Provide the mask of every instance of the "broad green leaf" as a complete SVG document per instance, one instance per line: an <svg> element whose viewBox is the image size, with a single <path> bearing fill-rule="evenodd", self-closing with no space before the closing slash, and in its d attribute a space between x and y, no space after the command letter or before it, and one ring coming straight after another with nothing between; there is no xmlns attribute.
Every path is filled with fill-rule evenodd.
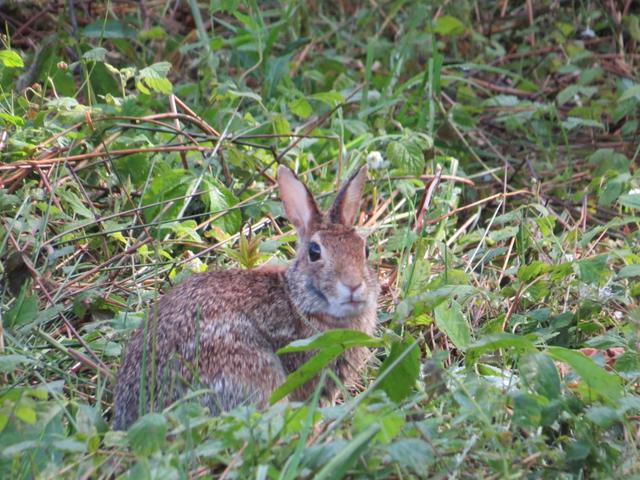
<svg viewBox="0 0 640 480"><path fill-rule="evenodd" d="M420 350L417 346L414 339L409 336L401 342L397 341L392 343L389 354L381 366L378 374L379 376L391 368L393 368L378 385L378 388L384 390L388 397L395 402L399 402L411 394L414 388L420 372ZM404 353L404 358L397 363L397 361ZM405 352L410 349L412 350L406 354Z"/></svg>
<svg viewBox="0 0 640 480"><path fill-rule="evenodd" d="M633 85L625 90L621 96L619 97L618 102L622 102L630 100L631 98L635 98L639 100L640 100L640 85Z"/></svg>
<svg viewBox="0 0 640 480"><path fill-rule="evenodd" d="M559 398L561 394L561 385L559 376L555 365L552 359L544 353L540 352L525 354L519 362L519 366L522 379L526 386L536 393L545 397L550 400Z"/></svg>
<svg viewBox="0 0 640 480"><path fill-rule="evenodd" d="M24 63L22 59L18 53L12 50L0 50L0 62L4 67L11 68L20 68L24 67Z"/></svg>
<svg viewBox="0 0 640 480"><path fill-rule="evenodd" d="M461 306L456 301L446 302L446 301L439 304L434 311L436 324L440 330L446 334L449 339L458 349L465 350L471 342L471 334L470 327L465 317L461 311Z"/></svg>
<svg viewBox="0 0 640 480"><path fill-rule="evenodd" d="M530 337L503 332L485 336L468 346L467 352L470 356L472 354L475 356L480 355L486 352L504 348L514 348L523 351L537 351L537 349Z"/></svg>
<svg viewBox="0 0 640 480"><path fill-rule="evenodd" d="M343 102L344 102L344 96L338 92L334 91L327 91L325 92L321 92L313 94L310 98L323 102L332 107Z"/></svg>
<svg viewBox="0 0 640 480"><path fill-rule="evenodd" d="M128 442L134 452L139 456L145 457L149 455L162 447L165 443L168 426L166 419L163 415L156 413L149 413L136 421L129 429L127 433Z"/></svg>
<svg viewBox="0 0 640 480"><path fill-rule="evenodd" d="M619 278L625 278L640 277L640 264L632 264L630 265L626 265L619 270L618 275Z"/></svg>
<svg viewBox="0 0 640 480"><path fill-rule="evenodd" d="M600 255L577 261L581 280L586 283L593 283L598 284L602 280L606 278L610 272L610 271L607 265L608 255Z"/></svg>
<svg viewBox="0 0 640 480"><path fill-rule="evenodd" d="M561 347L552 346L547 348L548 354L556 360L568 364L584 381L591 390L593 394L613 401L621 397L623 392L621 382L619 378L613 374L606 371L595 363L592 359L588 357L581 352Z"/></svg>
<svg viewBox="0 0 640 480"><path fill-rule="evenodd" d="M80 31L82 35L88 38L107 38L116 39L125 38L131 40L135 40L137 35L137 31L119 20L110 20L106 21L102 20L97 20L88 25Z"/></svg>
<svg viewBox="0 0 640 480"><path fill-rule="evenodd" d="M232 209L238 202L238 198L220 182L216 179L210 177L202 182L202 186L206 187L207 192L201 197L208 207L211 214L216 216L221 212L225 212L223 216L211 223L221 229L228 235L236 234L240 230L242 222L242 215L240 209Z"/></svg>
<svg viewBox="0 0 640 480"><path fill-rule="evenodd" d="M440 34L444 36L455 36L464 33L465 29L464 25L458 18L448 15L444 15L438 18L434 26L434 32Z"/></svg>
<svg viewBox="0 0 640 480"><path fill-rule="evenodd" d="M38 312L38 301L37 296L28 294L27 291L27 285L24 284L15 302L9 310L7 311L3 320L4 325L8 328L13 328L30 323L36 320Z"/></svg>
<svg viewBox="0 0 640 480"><path fill-rule="evenodd" d="M303 119L306 119L313 114L313 109L309 102L303 97L301 97L295 100L294 100L288 104L288 106L292 113L299 117Z"/></svg>
<svg viewBox="0 0 640 480"><path fill-rule="evenodd" d="M620 196L617 201L622 206L638 210L640 210L640 194L626 194Z"/></svg>
<svg viewBox="0 0 640 480"><path fill-rule="evenodd" d="M3 120L5 123L13 125L13 126L22 127L26 124L23 118L9 114L4 112L0 112L0 120Z"/></svg>
<svg viewBox="0 0 640 480"><path fill-rule="evenodd" d="M31 425L36 423L37 417L35 409L30 405L23 403L25 402L21 402L15 407L14 412L15 416L24 422Z"/></svg>
<svg viewBox="0 0 640 480"><path fill-rule="evenodd" d="M436 462L436 453L431 445L419 438L403 438L395 441L385 448L394 462L408 469L419 478L424 478L428 468Z"/></svg>
<svg viewBox="0 0 640 480"><path fill-rule="evenodd" d="M524 265L519 268L517 275L520 280L524 282L529 282L542 274L547 272L551 270L551 265L545 263L540 261L534 261L528 265Z"/></svg>
<svg viewBox="0 0 640 480"><path fill-rule="evenodd" d="M0 373L10 373L16 370L19 365L27 364L31 364L35 363L33 360L23 355L17 354L4 354L0 356Z"/></svg>
<svg viewBox="0 0 640 480"><path fill-rule="evenodd" d="M106 59L107 50L102 47L96 47L84 53L83 57L85 60L97 62L104 62Z"/></svg>

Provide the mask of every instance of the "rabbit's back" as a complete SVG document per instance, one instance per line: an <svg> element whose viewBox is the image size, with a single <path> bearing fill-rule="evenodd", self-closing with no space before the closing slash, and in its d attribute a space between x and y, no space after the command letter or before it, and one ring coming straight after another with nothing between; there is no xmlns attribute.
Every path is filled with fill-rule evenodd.
<svg viewBox="0 0 640 480"><path fill-rule="evenodd" d="M145 405L142 411L162 409L185 394L186 390L200 387L224 393L220 398L205 397L205 401L215 412L232 408L237 398L243 397L255 403L264 404L267 398L252 398L252 391L270 391L286 377L282 365L274 351L307 332L299 324L286 297L282 268L249 271L243 270L216 271L192 276L163 296L151 309L145 326L136 331L125 354L119 375L115 396L114 421L116 428L126 428L139 416L139 405Z"/></svg>

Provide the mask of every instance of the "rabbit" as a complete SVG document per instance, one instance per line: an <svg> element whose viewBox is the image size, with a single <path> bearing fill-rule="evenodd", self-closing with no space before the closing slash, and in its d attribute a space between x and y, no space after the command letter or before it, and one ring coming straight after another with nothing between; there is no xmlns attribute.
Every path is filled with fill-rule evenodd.
<svg viewBox="0 0 640 480"><path fill-rule="evenodd" d="M278 184L286 215L298 233L297 257L289 266L265 266L250 270L222 270L195 274L161 297L151 311L146 325L135 333L126 351L119 373L115 393L113 421L115 429L127 429L142 413L165 408L185 395L189 388L199 387L208 392L200 398L214 416L242 404L254 404L258 408L265 408L274 389L312 356L313 352L286 353L279 357L275 351L297 339L306 338L329 329L344 328L356 329L371 335L376 332L378 287L377 277L369 262L365 239L354 230L367 174L367 166L363 166L342 186L327 214L321 211L308 189L289 168L279 165ZM330 365L342 383L351 385L371 354L367 348L348 349ZM311 396L319 380L317 376L289 394L286 400L303 401ZM324 404L334 402L339 392L338 385L328 379L321 393ZM140 377L143 367L147 373Z"/></svg>

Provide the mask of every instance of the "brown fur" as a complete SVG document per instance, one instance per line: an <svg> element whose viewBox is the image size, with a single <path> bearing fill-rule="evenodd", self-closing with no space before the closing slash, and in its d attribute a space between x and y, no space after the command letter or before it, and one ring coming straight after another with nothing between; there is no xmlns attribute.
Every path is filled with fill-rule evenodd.
<svg viewBox="0 0 640 480"><path fill-rule="evenodd" d="M365 258L363 239L349 224L330 222L328 217L321 214L310 194L292 172L281 167L278 174L286 211L300 234L297 259L288 267L264 267L247 271L236 270L218 271L192 276L160 299L150 313L146 327L136 332L125 354L115 395L114 426L119 429L126 428L143 412L164 408L183 396L188 389L206 388L208 392L202 400L214 414L247 402L265 407L273 390L313 355L306 352L279 356L274 352L293 341L333 328L351 328L374 334L376 319L377 279ZM366 170L365 166L345 184L332 211L332 220L353 217L359 206ZM350 349L331 366L341 381L349 385L355 380L369 353L366 348ZM306 400L316 387L317 379L313 379L288 396L292 400ZM322 246L321 261L311 262L308 252L309 245L313 240ZM339 388L328 381L322 393L325 400L333 401ZM359 299L357 306L343 306L339 300L345 295L345 286L351 286L349 300ZM146 366L143 389L140 382L143 362Z"/></svg>

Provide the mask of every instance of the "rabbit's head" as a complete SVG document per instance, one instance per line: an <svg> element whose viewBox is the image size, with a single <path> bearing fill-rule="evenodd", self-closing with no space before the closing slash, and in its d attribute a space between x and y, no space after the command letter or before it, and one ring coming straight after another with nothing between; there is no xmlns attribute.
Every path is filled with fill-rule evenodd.
<svg viewBox="0 0 640 480"><path fill-rule="evenodd" d="M278 180L281 196L287 216L297 230L299 237L297 258L286 273L292 301L306 314L327 315L340 321L360 315L367 311L375 310L377 295L377 277L367 261L368 251L365 239L353 229L360 207L362 194L367 174L367 167L363 166L340 189L333 204L327 213L322 213L309 191L290 169L281 165L278 170Z"/></svg>

